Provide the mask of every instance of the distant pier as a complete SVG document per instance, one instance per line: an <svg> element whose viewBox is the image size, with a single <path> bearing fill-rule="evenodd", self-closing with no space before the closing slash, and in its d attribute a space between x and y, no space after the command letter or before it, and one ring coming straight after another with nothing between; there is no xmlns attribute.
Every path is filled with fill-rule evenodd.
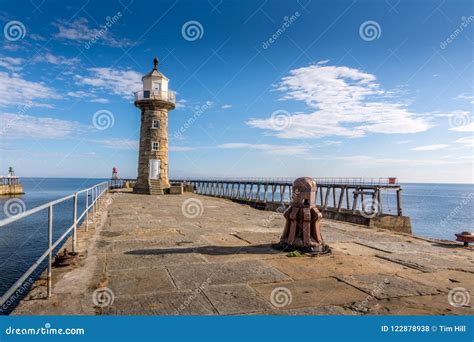
<svg viewBox="0 0 474 342"><path fill-rule="evenodd" d="M19 177L15 175L12 167L10 167L8 172L8 176L1 176L0 179L0 196L9 196L20 195L24 194L24 190Z"/></svg>
<svg viewBox="0 0 474 342"><path fill-rule="evenodd" d="M316 205L325 218L381 228L407 233L411 233L411 219L403 214L401 194L402 189L396 178L392 177L386 178L314 178L317 184ZM171 179L171 183L182 183L191 185L197 194L230 199L237 202L247 204L255 208L270 211L280 211L286 207L292 197L292 188L293 178L182 178L178 179ZM386 211L383 205L383 193L391 192L395 195L396 211L395 215Z"/></svg>

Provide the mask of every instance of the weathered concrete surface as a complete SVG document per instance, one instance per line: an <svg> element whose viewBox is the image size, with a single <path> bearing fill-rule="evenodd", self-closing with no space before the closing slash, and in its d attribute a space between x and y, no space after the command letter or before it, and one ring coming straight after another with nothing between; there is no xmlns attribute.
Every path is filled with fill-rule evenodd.
<svg viewBox="0 0 474 342"><path fill-rule="evenodd" d="M273 250L271 244L277 242L283 228L284 220L279 214L258 210L226 200L190 194L159 196L147 196L128 193L109 194L113 201L102 215L103 224L94 224L88 233L80 231L79 246L82 256L78 265L53 270L54 280L53 296L47 300L43 299L45 289L43 279L37 282L34 289L13 313L17 315L37 314L174 315L225 315L258 314L293 315L388 314L473 314L472 307L454 307L447 302L450 289L462 287L474 294L474 264L472 250L446 243L425 240L403 234L328 220L323 221L322 232L326 241L332 248L332 255L317 257L288 257L285 253ZM113 293L113 301L105 301L103 308L93 301L94 290L107 288Z"/></svg>

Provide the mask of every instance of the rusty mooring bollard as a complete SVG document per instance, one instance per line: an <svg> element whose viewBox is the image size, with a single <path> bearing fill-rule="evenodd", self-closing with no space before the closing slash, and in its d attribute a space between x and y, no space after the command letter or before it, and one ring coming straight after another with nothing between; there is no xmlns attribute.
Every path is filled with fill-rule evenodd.
<svg viewBox="0 0 474 342"><path fill-rule="evenodd" d="M316 183L311 177L302 177L296 179L293 183L292 192L292 196L290 205L283 214L286 219L285 227L279 243L273 246L274 248L289 251L297 250L304 253L319 254L329 253L330 249L329 246L325 244L321 234L320 227L322 219L322 215L316 206Z"/></svg>
<svg viewBox="0 0 474 342"><path fill-rule="evenodd" d="M469 245L469 243L474 243L474 234L473 232L463 231L465 232L455 234L456 238L456 242L457 241L463 242L464 247L468 247Z"/></svg>

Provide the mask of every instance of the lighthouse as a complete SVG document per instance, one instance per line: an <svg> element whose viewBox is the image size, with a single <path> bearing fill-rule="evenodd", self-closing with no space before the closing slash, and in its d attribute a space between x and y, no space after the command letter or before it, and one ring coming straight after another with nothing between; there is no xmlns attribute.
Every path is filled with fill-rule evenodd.
<svg viewBox="0 0 474 342"><path fill-rule="evenodd" d="M153 69L142 78L143 90L135 93L135 106L141 110L141 119L137 183L134 187L134 192L144 194L163 194L170 186L168 172L168 112L175 108L175 93L168 88L169 79L158 70L158 60L155 56Z"/></svg>

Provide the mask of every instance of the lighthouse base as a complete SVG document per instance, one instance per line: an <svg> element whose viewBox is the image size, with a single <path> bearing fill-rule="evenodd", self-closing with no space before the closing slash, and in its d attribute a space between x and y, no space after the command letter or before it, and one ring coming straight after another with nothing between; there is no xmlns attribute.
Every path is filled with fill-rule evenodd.
<svg viewBox="0 0 474 342"><path fill-rule="evenodd" d="M8 184L6 185L0 185L0 196L23 195L24 194L24 190L22 185L20 184Z"/></svg>
<svg viewBox="0 0 474 342"><path fill-rule="evenodd" d="M169 183L163 183L161 180L157 179L148 179L147 182L142 182L138 181L134 187L133 190L134 193L141 194L158 195L162 195L165 193L169 192L170 187Z"/></svg>

